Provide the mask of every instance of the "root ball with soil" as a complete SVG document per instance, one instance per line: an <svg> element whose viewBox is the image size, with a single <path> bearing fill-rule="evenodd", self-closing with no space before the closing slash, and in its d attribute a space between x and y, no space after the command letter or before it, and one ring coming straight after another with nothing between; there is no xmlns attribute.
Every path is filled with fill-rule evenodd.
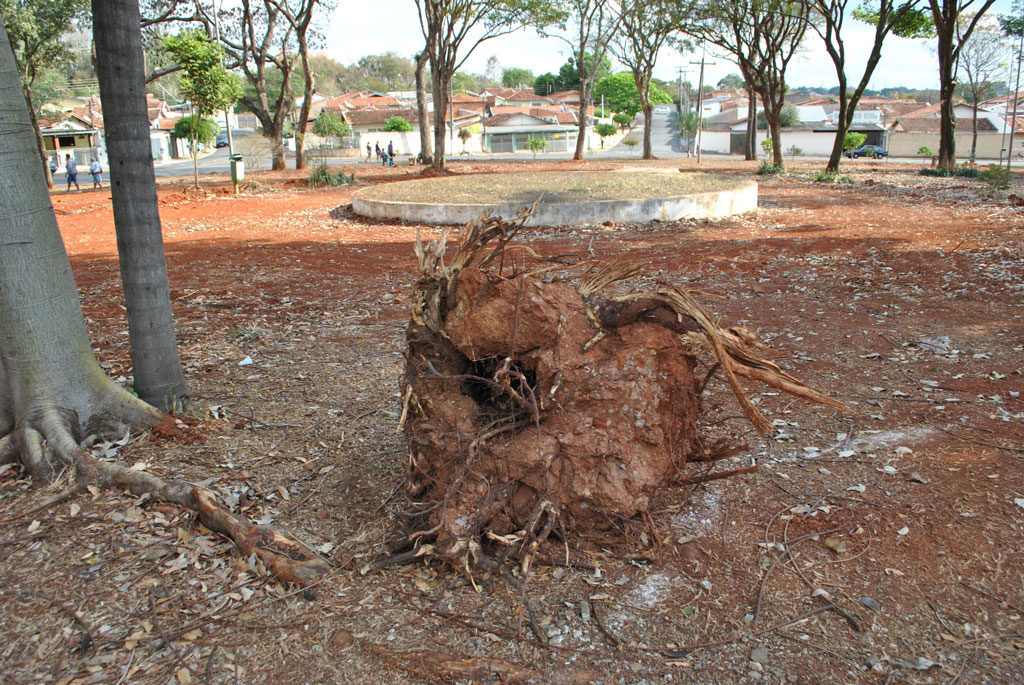
<svg viewBox="0 0 1024 685"><path fill-rule="evenodd" d="M416 244L420 270L408 330L401 425L408 442L408 489L412 529L403 557L434 555L468 572L475 566L491 570L508 556L519 558L527 569L539 547L554 532L567 544L571 535L606 531L612 521L645 515L655 492L670 486L753 471L756 465L700 476L692 465L734 455L737 449L706 444L698 428L704 379L695 375L697 354L708 354L725 376L746 416L761 433L769 423L747 398L736 376L746 376L812 401L841 408L845 406L805 386L763 357L769 350L743 329L722 330L687 292L671 286L647 293L608 294L611 285L641 273L637 267L621 262L568 264L510 243L529 212L511 222L486 217L463 228L455 253L446 265L447 234L425 246Z"/></svg>

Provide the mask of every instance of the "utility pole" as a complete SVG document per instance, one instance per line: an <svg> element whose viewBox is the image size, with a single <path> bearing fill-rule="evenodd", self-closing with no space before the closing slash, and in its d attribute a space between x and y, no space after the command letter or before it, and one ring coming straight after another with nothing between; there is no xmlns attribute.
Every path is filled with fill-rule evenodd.
<svg viewBox="0 0 1024 685"><path fill-rule="evenodd" d="M697 163L700 164L701 156L701 145L703 117L703 95L704 73L705 64L715 64L715 62L706 62L706 45L702 43L702 53L700 62L689 62L695 65L699 64L700 68L699 73L699 82L697 98L697 102L698 126L695 140L697 153Z"/></svg>
<svg viewBox="0 0 1024 685"><path fill-rule="evenodd" d="M688 76L689 69L685 67L677 67L677 76L679 96L679 108L680 118L689 112L689 107L688 88L684 92L684 78ZM689 154L689 139L687 134L686 139L686 150L688 156ZM686 135L680 122L678 129L679 132Z"/></svg>
<svg viewBox="0 0 1024 685"><path fill-rule="evenodd" d="M1022 7L1021 17L1022 19L1021 34L1018 47L1017 70L1016 79L1013 96L1014 100L1013 112L1010 121L1010 138L1007 159L1007 171L1011 171L1012 161L1013 143L1016 130L1016 121L1018 108L1021 71L1021 64L1024 59L1024 7Z"/></svg>

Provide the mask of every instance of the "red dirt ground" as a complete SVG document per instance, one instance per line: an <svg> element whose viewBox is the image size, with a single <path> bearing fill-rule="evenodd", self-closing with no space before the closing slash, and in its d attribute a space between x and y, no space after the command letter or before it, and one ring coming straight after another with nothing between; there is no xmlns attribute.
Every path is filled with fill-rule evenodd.
<svg viewBox="0 0 1024 685"><path fill-rule="evenodd" d="M160 186L160 201L179 343L194 399L176 434L94 445L94 452L212 487L254 519L271 522L318 547L338 566L309 600L278 584L180 509L100 490L33 513L30 485L13 469L0 474L0 599L0 668L6 682L349 682L770 683L1024 682L1024 472L1024 253L1024 211L1005 193L980 198L976 180L921 178L914 168L865 161L846 165L852 184L820 185L808 180L809 167L785 177L762 178L759 210L726 220L530 230L522 238L539 252L622 257L650 263L640 288L660 280L696 289L724 325L741 324L786 355L784 365L811 385L851 404L852 414L808 406L746 384L775 426L767 439L750 434L724 384L711 382L708 419L747 439L751 450L723 468L759 462L760 472L660 495L652 511L653 530L628 522L633 546L614 540L569 567L536 566L526 590L550 644L535 644L518 593L500 578L465 579L441 568L413 564L374 572L367 567L401 531L405 450L396 433L408 298L415 271L414 240L439 235L437 228L366 220L347 209L351 188L309 190L297 173L263 174L261 193L236 197L210 180L197 195L182 182ZM131 376L108 191L52 195L98 357L115 379ZM613 168L611 164L486 165L458 162L454 172ZM394 168L363 179L361 184L406 179L417 170ZM722 173L750 175L750 164L712 162ZM1024 178L1017 176L1010 192L1024 197Z"/></svg>

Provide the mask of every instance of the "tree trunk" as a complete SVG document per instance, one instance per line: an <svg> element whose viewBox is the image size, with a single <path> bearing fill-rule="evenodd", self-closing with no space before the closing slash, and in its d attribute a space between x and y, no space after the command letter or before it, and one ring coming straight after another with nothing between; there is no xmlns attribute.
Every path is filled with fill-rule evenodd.
<svg viewBox="0 0 1024 685"><path fill-rule="evenodd" d="M141 399L158 408L171 409L188 393L177 350L151 152L146 101L145 78L138 3L133 0L93 0L94 39L96 46L96 68L104 109L114 215L122 280L126 303L135 389Z"/></svg>
<svg viewBox="0 0 1024 685"><path fill-rule="evenodd" d="M433 64L431 76L433 93L434 147L434 157L432 167L438 170L445 170L445 144L448 101L448 86L451 76L449 75L447 79L443 78L437 66Z"/></svg>
<svg viewBox="0 0 1024 685"><path fill-rule="evenodd" d="M784 103L785 84L780 81L777 85L769 84L762 89L760 93L764 108L769 135L772 143L772 164L779 169L784 169L784 163L781 132L781 113Z"/></svg>
<svg viewBox="0 0 1024 685"><path fill-rule="evenodd" d="M27 112L17 107L0 107L0 168L7 170L0 177L0 368L0 421L5 427L0 433L10 433L10 426L28 427L39 414L59 409L85 424L96 422L154 423L158 413L109 380L93 356L69 263L49 197L42 182L34 131ZM14 103L20 97L21 87L3 20L0 16L0 101ZM53 475L41 459L30 459L25 467L39 476ZM0 457L11 457L12 443L9 436L1 440Z"/></svg>
<svg viewBox="0 0 1024 685"><path fill-rule="evenodd" d="M756 140L757 134L756 119L757 115L756 100L756 93L750 85L748 80L747 94L748 98L747 127L744 151L746 161L756 161L757 157L757 147Z"/></svg>
<svg viewBox="0 0 1024 685"><path fill-rule="evenodd" d="M652 122L653 108L648 100L642 106L642 110L644 114L643 151L642 159L654 159L651 140L652 128Z"/></svg>
<svg viewBox="0 0 1024 685"><path fill-rule="evenodd" d="M191 109L192 122L190 127L191 131L191 151L194 163L194 186L198 189L198 162L197 135L198 123L196 119L196 114L194 106Z"/></svg>
<svg viewBox="0 0 1024 685"><path fill-rule="evenodd" d="M433 162L433 158L430 134L429 118L427 109L425 75L425 70L429 60L426 49L415 56L416 69L415 74L415 81L417 97L418 124L421 149L421 159L423 164L430 166Z"/></svg>
<svg viewBox="0 0 1024 685"><path fill-rule="evenodd" d="M210 492L183 481L167 480L111 462L96 460L79 446L80 437L94 433L104 437L122 436L126 427L155 426L168 417L108 379L94 358L70 266L47 190L41 185L30 118L24 109L0 106L0 167L6 170L0 179L0 317L0 463L20 462L40 486L67 471L72 488L94 483L192 508L203 525L235 541L244 559L255 554L274 575L284 581L307 586L328 570L328 564L305 546L274 531L257 527L225 509ZM124 39L117 26L136 32L135 46L140 47L138 5L121 0L95 0L93 18L97 33L111 31L112 41ZM0 14L0 102L15 103L21 88L4 22ZM106 76L119 72L97 40L101 94ZM128 9L131 4L135 13L112 25L96 5L113 7L115 15ZM132 168L122 160L116 163L122 170L111 185L124 184ZM113 61L131 71L132 62ZM149 151L148 130L144 148Z"/></svg>
<svg viewBox="0 0 1024 685"><path fill-rule="evenodd" d="M951 21L949 30L938 30L938 51L940 86L940 138L938 156L938 167L942 169L951 169L955 167L956 160L955 151L955 115L953 109L953 101L956 84L954 72L955 68L953 53L954 30L955 26Z"/></svg>
<svg viewBox="0 0 1024 685"><path fill-rule="evenodd" d="M312 99L315 92L315 75L309 64L308 45L304 35L300 34L299 43L299 51L305 80L303 104L300 109L299 118L295 133L296 147L296 158L295 169L301 169L307 168L304 150L304 138L308 124Z"/></svg>
<svg viewBox="0 0 1024 685"><path fill-rule="evenodd" d="M976 96L972 105L972 139L970 159L973 163L976 159L976 151L978 136L978 101Z"/></svg>
<svg viewBox="0 0 1024 685"><path fill-rule="evenodd" d="M633 70L634 83L637 87L642 111L644 115L643 150L642 158L646 160L654 158L652 150L651 137L653 124L652 120L653 108L650 102L650 84L651 80L650 75Z"/></svg>
<svg viewBox="0 0 1024 685"><path fill-rule="evenodd" d="M578 114L579 121L576 145L574 151L573 160L583 160L586 137L587 121L587 112L592 100L592 89L587 83L581 83L580 104ZM582 78L582 69L581 71L581 80Z"/></svg>
<svg viewBox="0 0 1024 685"><path fill-rule="evenodd" d="M37 118L34 109L30 87L24 86L22 90L26 103L38 148L38 153L43 163L45 180L48 188L53 190L54 184L52 174L50 170L48 153L45 148L45 144Z"/></svg>

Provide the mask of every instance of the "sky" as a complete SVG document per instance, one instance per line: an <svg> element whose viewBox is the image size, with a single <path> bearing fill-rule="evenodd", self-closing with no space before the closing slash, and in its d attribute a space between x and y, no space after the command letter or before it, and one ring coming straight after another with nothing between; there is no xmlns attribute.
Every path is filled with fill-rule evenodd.
<svg viewBox="0 0 1024 685"><path fill-rule="evenodd" d="M345 64L351 64L363 56L391 51L408 58L423 48L423 40L414 0L373 0L373 2L340 2L326 23L326 54ZM548 71L556 73L571 52L565 42L556 38L541 37L531 28L482 42L467 59L462 71L484 73L489 56L496 55L502 67L530 68L536 76ZM889 36L883 46L882 56L869 87L873 89L902 86L921 89L938 88L937 60L934 54L934 40L912 40ZM833 65L817 35L809 30L802 53L794 58L787 72L787 82L792 87L806 86L826 89L837 85ZM859 80L873 39L873 27L849 18L844 31L844 41L847 51L847 74L852 86ZM700 53L686 55L666 49L660 53L655 71L655 77L668 81L676 80L678 68L689 69L683 78L697 84ZM738 73L737 67L709 49L705 69L705 82L713 84L727 74ZM998 0L986 15L1010 14L1012 0Z"/></svg>

